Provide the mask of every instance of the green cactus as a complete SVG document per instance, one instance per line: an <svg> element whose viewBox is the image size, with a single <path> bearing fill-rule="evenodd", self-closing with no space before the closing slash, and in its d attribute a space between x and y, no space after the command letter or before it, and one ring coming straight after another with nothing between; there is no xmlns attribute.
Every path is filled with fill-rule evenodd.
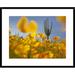
<svg viewBox="0 0 75 75"><path fill-rule="evenodd" d="M51 28L49 24L49 20L48 17L45 21L44 26L44 30L48 40L51 33L52 29L52 22L51 24Z"/></svg>

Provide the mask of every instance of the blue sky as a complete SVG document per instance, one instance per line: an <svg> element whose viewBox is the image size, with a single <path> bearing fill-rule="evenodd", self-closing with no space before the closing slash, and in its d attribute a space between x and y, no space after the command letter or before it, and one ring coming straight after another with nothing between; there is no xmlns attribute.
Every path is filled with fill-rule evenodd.
<svg viewBox="0 0 75 75"><path fill-rule="evenodd" d="M38 29L37 33L41 33L39 32L44 33L44 23L47 18L49 19L49 25L50 25L52 21L52 32L50 36L51 39L53 36L60 36L61 38L65 38L66 36L66 32L62 32L62 25L63 27L62 23L61 23L57 21L55 16L26 16L28 19L28 21L35 20L36 21L38 25ZM23 33L18 30L16 25L18 21L21 17L22 16L10 16L9 19L9 26L11 29L13 35L19 34L19 36L25 37L27 33Z"/></svg>

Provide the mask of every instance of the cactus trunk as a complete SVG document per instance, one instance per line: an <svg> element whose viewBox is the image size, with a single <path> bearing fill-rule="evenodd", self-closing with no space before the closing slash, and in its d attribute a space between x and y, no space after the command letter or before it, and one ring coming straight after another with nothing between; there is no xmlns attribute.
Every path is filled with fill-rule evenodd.
<svg viewBox="0 0 75 75"><path fill-rule="evenodd" d="M47 36L47 39L49 39L49 36Z"/></svg>
<svg viewBox="0 0 75 75"><path fill-rule="evenodd" d="M51 24L51 28L49 24L49 20L48 17L45 21L44 26L44 30L48 40L51 33L52 29L52 21Z"/></svg>

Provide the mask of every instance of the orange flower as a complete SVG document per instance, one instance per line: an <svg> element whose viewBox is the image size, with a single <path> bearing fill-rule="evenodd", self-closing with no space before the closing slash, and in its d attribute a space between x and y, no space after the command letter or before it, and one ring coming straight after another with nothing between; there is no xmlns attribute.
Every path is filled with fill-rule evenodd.
<svg viewBox="0 0 75 75"><path fill-rule="evenodd" d="M54 36L53 39L55 41L57 41L61 38L58 36Z"/></svg>
<svg viewBox="0 0 75 75"><path fill-rule="evenodd" d="M57 16L57 20L60 22L64 23L65 25L66 21L66 16Z"/></svg>
<svg viewBox="0 0 75 75"><path fill-rule="evenodd" d="M39 56L38 52L37 54L35 54L34 53L33 58L38 58Z"/></svg>

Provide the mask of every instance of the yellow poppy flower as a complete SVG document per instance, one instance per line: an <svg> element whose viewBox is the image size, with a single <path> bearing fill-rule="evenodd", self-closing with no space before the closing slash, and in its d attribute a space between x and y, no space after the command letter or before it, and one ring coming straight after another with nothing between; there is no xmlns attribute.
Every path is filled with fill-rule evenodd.
<svg viewBox="0 0 75 75"><path fill-rule="evenodd" d="M30 50L30 46L29 45L25 45L23 50L25 51L23 52L28 52Z"/></svg>
<svg viewBox="0 0 75 75"><path fill-rule="evenodd" d="M36 35L36 33L34 32L32 33L30 33L29 36L30 38L34 38Z"/></svg>
<svg viewBox="0 0 75 75"><path fill-rule="evenodd" d="M14 51L15 54L20 55L24 52L22 51L23 49L23 45L19 44L21 45L18 45L16 49Z"/></svg>
<svg viewBox="0 0 75 75"><path fill-rule="evenodd" d="M14 52L17 56L18 55L21 53L16 49L15 48Z"/></svg>
<svg viewBox="0 0 75 75"><path fill-rule="evenodd" d="M31 42L34 43L36 42L36 39L32 38L34 39L31 39Z"/></svg>
<svg viewBox="0 0 75 75"><path fill-rule="evenodd" d="M46 38L46 35L44 33L40 33L38 34L42 39Z"/></svg>
<svg viewBox="0 0 75 75"><path fill-rule="evenodd" d="M36 54L38 51L34 48L31 49L32 53L32 54Z"/></svg>
<svg viewBox="0 0 75 75"><path fill-rule="evenodd" d="M22 32L27 32L28 26L28 19L27 18L23 16L24 17L21 17L17 23L17 28Z"/></svg>
<svg viewBox="0 0 75 75"><path fill-rule="evenodd" d="M37 47L40 45L40 42L37 42L32 46Z"/></svg>
<svg viewBox="0 0 75 75"><path fill-rule="evenodd" d="M43 42L40 42L39 46L40 44L40 47L42 47L44 46Z"/></svg>
<svg viewBox="0 0 75 75"><path fill-rule="evenodd" d="M36 32L37 30L37 23L33 20L29 22L31 23L29 23L27 18L23 16L24 17L21 17L19 21L17 23L17 27L20 31L25 33L32 32Z"/></svg>
<svg viewBox="0 0 75 75"><path fill-rule="evenodd" d="M29 27L30 32L36 32L37 30L37 24L33 19L31 22L30 20Z"/></svg>
<svg viewBox="0 0 75 75"><path fill-rule="evenodd" d="M49 52L49 56L51 59L54 55L52 52Z"/></svg>

